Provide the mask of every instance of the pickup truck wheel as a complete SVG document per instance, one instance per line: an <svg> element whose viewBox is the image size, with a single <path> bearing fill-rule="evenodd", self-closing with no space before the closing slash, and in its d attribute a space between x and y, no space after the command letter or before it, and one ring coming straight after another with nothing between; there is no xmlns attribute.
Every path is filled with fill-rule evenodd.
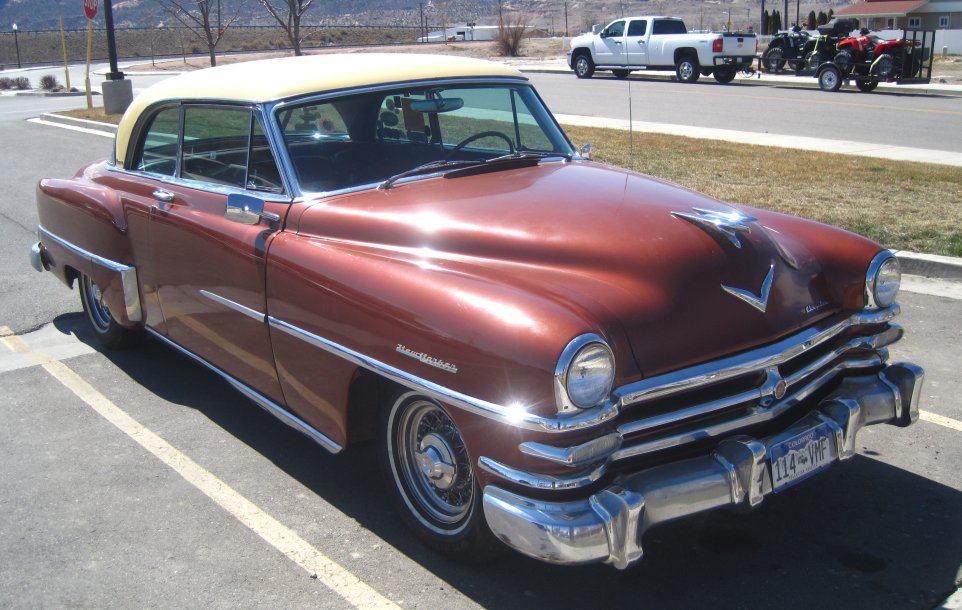
<svg viewBox="0 0 962 610"><path fill-rule="evenodd" d="M837 67L830 65L820 71L818 77L819 86L824 91L828 91L833 92L838 90L842 84L842 74Z"/></svg>
<svg viewBox="0 0 962 610"><path fill-rule="evenodd" d="M111 349L119 349L134 345L143 339L143 331L125 328L118 323L103 302L103 297L100 288L89 276L82 274L78 278L80 298L83 310L90 326L98 340L105 347Z"/></svg>
<svg viewBox="0 0 962 610"><path fill-rule="evenodd" d="M696 58L690 55L680 58L676 66L676 75L679 81L685 83L693 83L697 81L700 75L700 69Z"/></svg>
<svg viewBox="0 0 962 610"><path fill-rule="evenodd" d="M720 67L715 69L714 73L714 77L720 84L727 84L733 81L736 75L736 70L731 67Z"/></svg>
<svg viewBox="0 0 962 610"><path fill-rule="evenodd" d="M629 76L630 72L629 70L617 69L612 71L613 75L618 79L625 79Z"/></svg>
<svg viewBox="0 0 962 610"><path fill-rule="evenodd" d="M438 403L410 391L403 390L393 394L393 400L385 403L381 413L381 431L378 437L382 470L394 502L405 521L426 545L440 552L473 561L489 559L503 548L490 531L483 517L482 497L463 438L455 422Z"/></svg>
<svg viewBox="0 0 962 610"><path fill-rule="evenodd" d="M575 74L579 78L590 78L593 74L595 70L594 64L590 56L586 53L580 53L575 60L574 67Z"/></svg>

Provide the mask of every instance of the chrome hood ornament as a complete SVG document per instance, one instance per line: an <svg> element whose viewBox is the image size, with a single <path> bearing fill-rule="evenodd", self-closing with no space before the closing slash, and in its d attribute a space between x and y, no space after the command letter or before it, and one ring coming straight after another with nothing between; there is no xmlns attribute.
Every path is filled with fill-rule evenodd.
<svg viewBox="0 0 962 610"><path fill-rule="evenodd" d="M672 215L690 222L703 229L720 233L726 237L737 249L742 247L738 232L751 233L751 228L748 223L758 221L755 217L745 215L736 211L726 212L704 209L695 207L694 213L673 211Z"/></svg>
<svg viewBox="0 0 962 610"><path fill-rule="evenodd" d="M775 266L772 262L770 269L763 282L761 288L760 293L756 295L749 291L724 285L720 285L725 291L742 300L763 313L766 313L767 303L773 282Z"/></svg>

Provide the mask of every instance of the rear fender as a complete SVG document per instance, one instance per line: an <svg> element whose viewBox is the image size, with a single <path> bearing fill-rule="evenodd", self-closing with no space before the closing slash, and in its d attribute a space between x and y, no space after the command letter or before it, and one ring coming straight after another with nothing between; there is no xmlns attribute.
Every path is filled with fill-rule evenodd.
<svg viewBox="0 0 962 610"><path fill-rule="evenodd" d="M127 225L120 199L115 191L78 176L70 180L52 179L42 180L37 187L37 204L40 223L39 232L43 265L70 287L79 273L87 275L101 288L104 303L119 324L126 326L138 326L143 320L137 276L127 232Z"/></svg>

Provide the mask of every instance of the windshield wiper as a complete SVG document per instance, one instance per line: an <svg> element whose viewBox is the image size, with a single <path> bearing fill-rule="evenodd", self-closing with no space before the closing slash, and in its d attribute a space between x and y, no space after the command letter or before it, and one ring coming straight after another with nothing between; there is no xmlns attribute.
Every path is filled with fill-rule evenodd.
<svg viewBox="0 0 962 610"><path fill-rule="evenodd" d="M486 168L492 168L504 165L527 164L536 164L545 158L562 158L570 160L570 156L563 153L545 152L518 151L485 160L439 160L426 163L394 175L379 183L378 190L384 190L391 188L399 180L410 176L432 172L447 171L461 175L472 170L482 170Z"/></svg>
<svg viewBox="0 0 962 610"><path fill-rule="evenodd" d="M383 190L390 188L394 183L403 178L414 175L420 174L437 170L458 168L483 163L483 161L473 160L437 160L420 165L408 170L403 171L388 178L379 184L378 189Z"/></svg>

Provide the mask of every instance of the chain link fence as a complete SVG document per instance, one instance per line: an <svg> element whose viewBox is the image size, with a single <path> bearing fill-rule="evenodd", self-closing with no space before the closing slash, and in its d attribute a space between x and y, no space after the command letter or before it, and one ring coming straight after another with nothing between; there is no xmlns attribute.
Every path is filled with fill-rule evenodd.
<svg viewBox="0 0 962 610"><path fill-rule="evenodd" d="M115 35L118 57L123 60L200 55L208 55L207 43L192 30L181 27L150 28L116 29ZM302 26L302 50L343 46L415 43L425 30L416 26L390 26L326 25L322 26ZM60 31L25 31L21 30L15 35L12 31L0 33L0 67L15 68L18 64L18 46L20 64L24 66L63 63L63 55ZM291 44L282 28L270 26L232 26L226 30L216 49L217 54L246 51L291 50ZM68 61L81 63L86 57L87 34L85 30L65 30ZM106 29L94 29L91 55L92 61L107 61Z"/></svg>

